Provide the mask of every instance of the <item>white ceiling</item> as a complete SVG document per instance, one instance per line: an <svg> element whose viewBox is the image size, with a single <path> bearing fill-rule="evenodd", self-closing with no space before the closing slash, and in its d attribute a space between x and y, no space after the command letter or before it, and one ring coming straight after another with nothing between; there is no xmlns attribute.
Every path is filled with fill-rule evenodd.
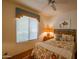
<svg viewBox="0 0 79 59"><path fill-rule="evenodd" d="M41 14L54 15L57 13L69 12L70 11L76 10L76 3L77 5L76 0L55 0L56 2L56 6L57 10L55 12L48 4L48 0L14 0L17 2L30 7L34 9L39 11Z"/></svg>

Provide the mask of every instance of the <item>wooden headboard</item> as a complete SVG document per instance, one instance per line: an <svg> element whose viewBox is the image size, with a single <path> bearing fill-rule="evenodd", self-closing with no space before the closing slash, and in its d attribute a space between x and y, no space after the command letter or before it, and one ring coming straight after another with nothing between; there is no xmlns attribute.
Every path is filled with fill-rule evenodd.
<svg viewBox="0 0 79 59"><path fill-rule="evenodd" d="M55 29L54 32L56 34L64 34L73 35L74 36L74 40L76 40L76 36L77 30L75 29Z"/></svg>

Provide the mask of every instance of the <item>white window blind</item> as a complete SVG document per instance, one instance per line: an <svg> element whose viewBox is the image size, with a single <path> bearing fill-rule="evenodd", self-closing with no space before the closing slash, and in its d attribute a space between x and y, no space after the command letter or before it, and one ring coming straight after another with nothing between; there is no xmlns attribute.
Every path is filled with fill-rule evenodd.
<svg viewBox="0 0 79 59"><path fill-rule="evenodd" d="M26 16L23 16L19 18L16 18L16 40L17 44L19 42L24 42L25 41L37 39L38 29L38 20L35 18L30 17Z"/></svg>

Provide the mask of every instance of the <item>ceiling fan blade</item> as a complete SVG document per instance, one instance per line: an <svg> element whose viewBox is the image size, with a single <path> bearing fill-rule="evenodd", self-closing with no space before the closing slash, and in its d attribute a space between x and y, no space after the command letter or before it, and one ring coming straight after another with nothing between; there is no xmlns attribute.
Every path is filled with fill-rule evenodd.
<svg viewBox="0 0 79 59"><path fill-rule="evenodd" d="M55 3L55 0L48 0L48 4L50 4L53 3L51 4Z"/></svg>
<svg viewBox="0 0 79 59"><path fill-rule="evenodd" d="M48 0L48 4L50 4L52 1L53 0Z"/></svg>
<svg viewBox="0 0 79 59"><path fill-rule="evenodd" d="M51 6L53 9L54 10L56 11L56 6L57 5L53 4Z"/></svg>
<svg viewBox="0 0 79 59"><path fill-rule="evenodd" d="M56 4L55 0L48 0L48 4L54 9L52 10L56 10L56 7L55 2Z"/></svg>

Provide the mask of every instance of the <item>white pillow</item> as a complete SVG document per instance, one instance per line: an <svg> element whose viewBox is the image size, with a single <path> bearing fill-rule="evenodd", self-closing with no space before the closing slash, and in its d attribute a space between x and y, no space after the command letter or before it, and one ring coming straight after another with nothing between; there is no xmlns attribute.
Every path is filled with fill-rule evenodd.
<svg viewBox="0 0 79 59"><path fill-rule="evenodd" d="M62 34L62 39L65 41L74 41L74 36L65 34Z"/></svg>
<svg viewBox="0 0 79 59"><path fill-rule="evenodd" d="M41 33L39 37L39 41L43 41L43 39L46 35L47 37L47 33L50 33L51 37L54 36L55 39L55 34L52 32L44 32L42 33Z"/></svg>

